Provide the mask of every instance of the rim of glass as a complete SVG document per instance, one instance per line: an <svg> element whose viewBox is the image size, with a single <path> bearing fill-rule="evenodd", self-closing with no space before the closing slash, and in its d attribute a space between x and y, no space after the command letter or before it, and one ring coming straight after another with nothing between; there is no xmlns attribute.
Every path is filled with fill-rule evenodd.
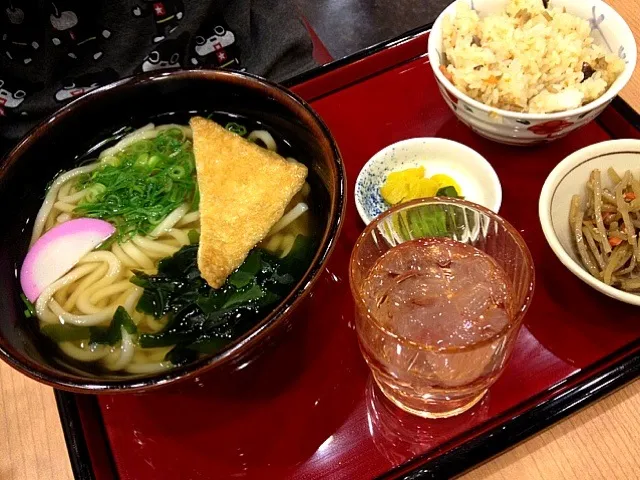
<svg viewBox="0 0 640 480"><path fill-rule="evenodd" d="M443 352L456 352L472 350L482 347L509 333L510 330L519 326L531 304L535 287L535 269L532 256L526 243L516 228L507 221L487 208L469 201L450 197L428 197L414 200L397 205L385 211L372 220L358 237L351 254L349 264L349 280L351 292L355 302L365 308L369 314L369 318L375 323L376 327L392 337L421 350ZM443 347L418 343L404 336L391 331L384 327L370 311L354 284L353 273L357 253L365 240L381 223L394 214L405 209L423 205L434 205L432 204L451 205L470 208L489 217L501 225L512 237L522 252L528 267L529 278L527 292L522 305L512 321L507 324L503 329L489 337L478 342L468 345Z"/></svg>

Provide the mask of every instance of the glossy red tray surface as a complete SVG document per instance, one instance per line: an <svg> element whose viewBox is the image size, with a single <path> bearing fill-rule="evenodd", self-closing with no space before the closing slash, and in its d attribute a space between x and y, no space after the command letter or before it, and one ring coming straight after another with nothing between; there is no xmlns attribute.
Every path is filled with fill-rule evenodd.
<svg viewBox="0 0 640 480"><path fill-rule="evenodd" d="M640 339L637 309L609 299L582 283L561 265L545 242L538 220L538 196L546 176L557 163L573 151L612 136L596 121L560 141L536 148L507 147L482 139L456 120L440 96L426 56L426 33L411 40L330 72L296 87L327 122L343 154L349 182L349 200L344 228L332 258L309 301L301 309L294 330L255 363L229 376L209 375L165 392L140 395L99 396L99 404L118 473L122 479L207 479L211 478L282 479L356 479L376 477L417 458L429 459L467 441L597 373L618 357L610 355ZM500 213L521 232L533 255L537 271L537 289L507 369L482 402L467 413L447 420L425 420L410 416L390 405L374 388L357 344L347 273L349 254L363 226L356 212L352 196L354 182L363 164L376 152L390 143L418 136L438 136L462 142L485 156L494 166L502 182L504 198ZM92 427L85 423L85 435Z"/></svg>

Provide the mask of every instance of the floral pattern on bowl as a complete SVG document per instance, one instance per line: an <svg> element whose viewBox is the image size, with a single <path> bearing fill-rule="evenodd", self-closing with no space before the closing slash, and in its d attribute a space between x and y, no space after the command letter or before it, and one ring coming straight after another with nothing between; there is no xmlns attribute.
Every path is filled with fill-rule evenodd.
<svg viewBox="0 0 640 480"><path fill-rule="evenodd" d="M545 136L548 138L558 135L572 125L574 123L563 120L552 120L550 121L530 126L528 130L538 135Z"/></svg>

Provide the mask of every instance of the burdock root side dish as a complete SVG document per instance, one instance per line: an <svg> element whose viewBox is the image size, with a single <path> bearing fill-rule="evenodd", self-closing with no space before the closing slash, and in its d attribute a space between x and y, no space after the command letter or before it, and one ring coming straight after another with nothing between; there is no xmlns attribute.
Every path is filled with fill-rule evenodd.
<svg viewBox="0 0 640 480"><path fill-rule="evenodd" d="M600 170L592 170L586 186L586 203L578 193L572 197L569 220L578 254L582 263L589 273L605 283L627 291L636 292L640 291L640 247L637 233L640 229L640 182L627 170L621 177L614 169L609 168L607 173L613 186L610 190L603 187L603 180Z"/></svg>

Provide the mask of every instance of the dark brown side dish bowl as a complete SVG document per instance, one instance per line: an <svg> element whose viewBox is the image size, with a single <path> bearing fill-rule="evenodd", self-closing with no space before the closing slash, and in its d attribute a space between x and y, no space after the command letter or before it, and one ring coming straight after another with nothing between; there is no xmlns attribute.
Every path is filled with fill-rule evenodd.
<svg viewBox="0 0 640 480"><path fill-rule="evenodd" d="M221 367L232 369L257 358L261 350L285 332L295 317L291 315L312 289L332 250L340 229L344 213L346 180L340 153L329 131L317 114L302 100L286 89L253 75L224 71L181 71L128 78L95 90L64 107L31 131L0 163L0 195L2 232L0 239L0 357L16 369L36 380L64 390L91 393L111 393L150 390ZM88 153L104 146L105 139L121 137L123 127L137 128L148 123L185 123L194 115L221 114L260 123L279 134L301 161L307 165L320 221L317 251L309 268L288 296L250 330L217 354L171 370L146 376L92 374L70 366L63 357L38 331L37 319L25 317L17 276L28 247L32 221L42 201L47 183L59 172L76 166Z"/></svg>

